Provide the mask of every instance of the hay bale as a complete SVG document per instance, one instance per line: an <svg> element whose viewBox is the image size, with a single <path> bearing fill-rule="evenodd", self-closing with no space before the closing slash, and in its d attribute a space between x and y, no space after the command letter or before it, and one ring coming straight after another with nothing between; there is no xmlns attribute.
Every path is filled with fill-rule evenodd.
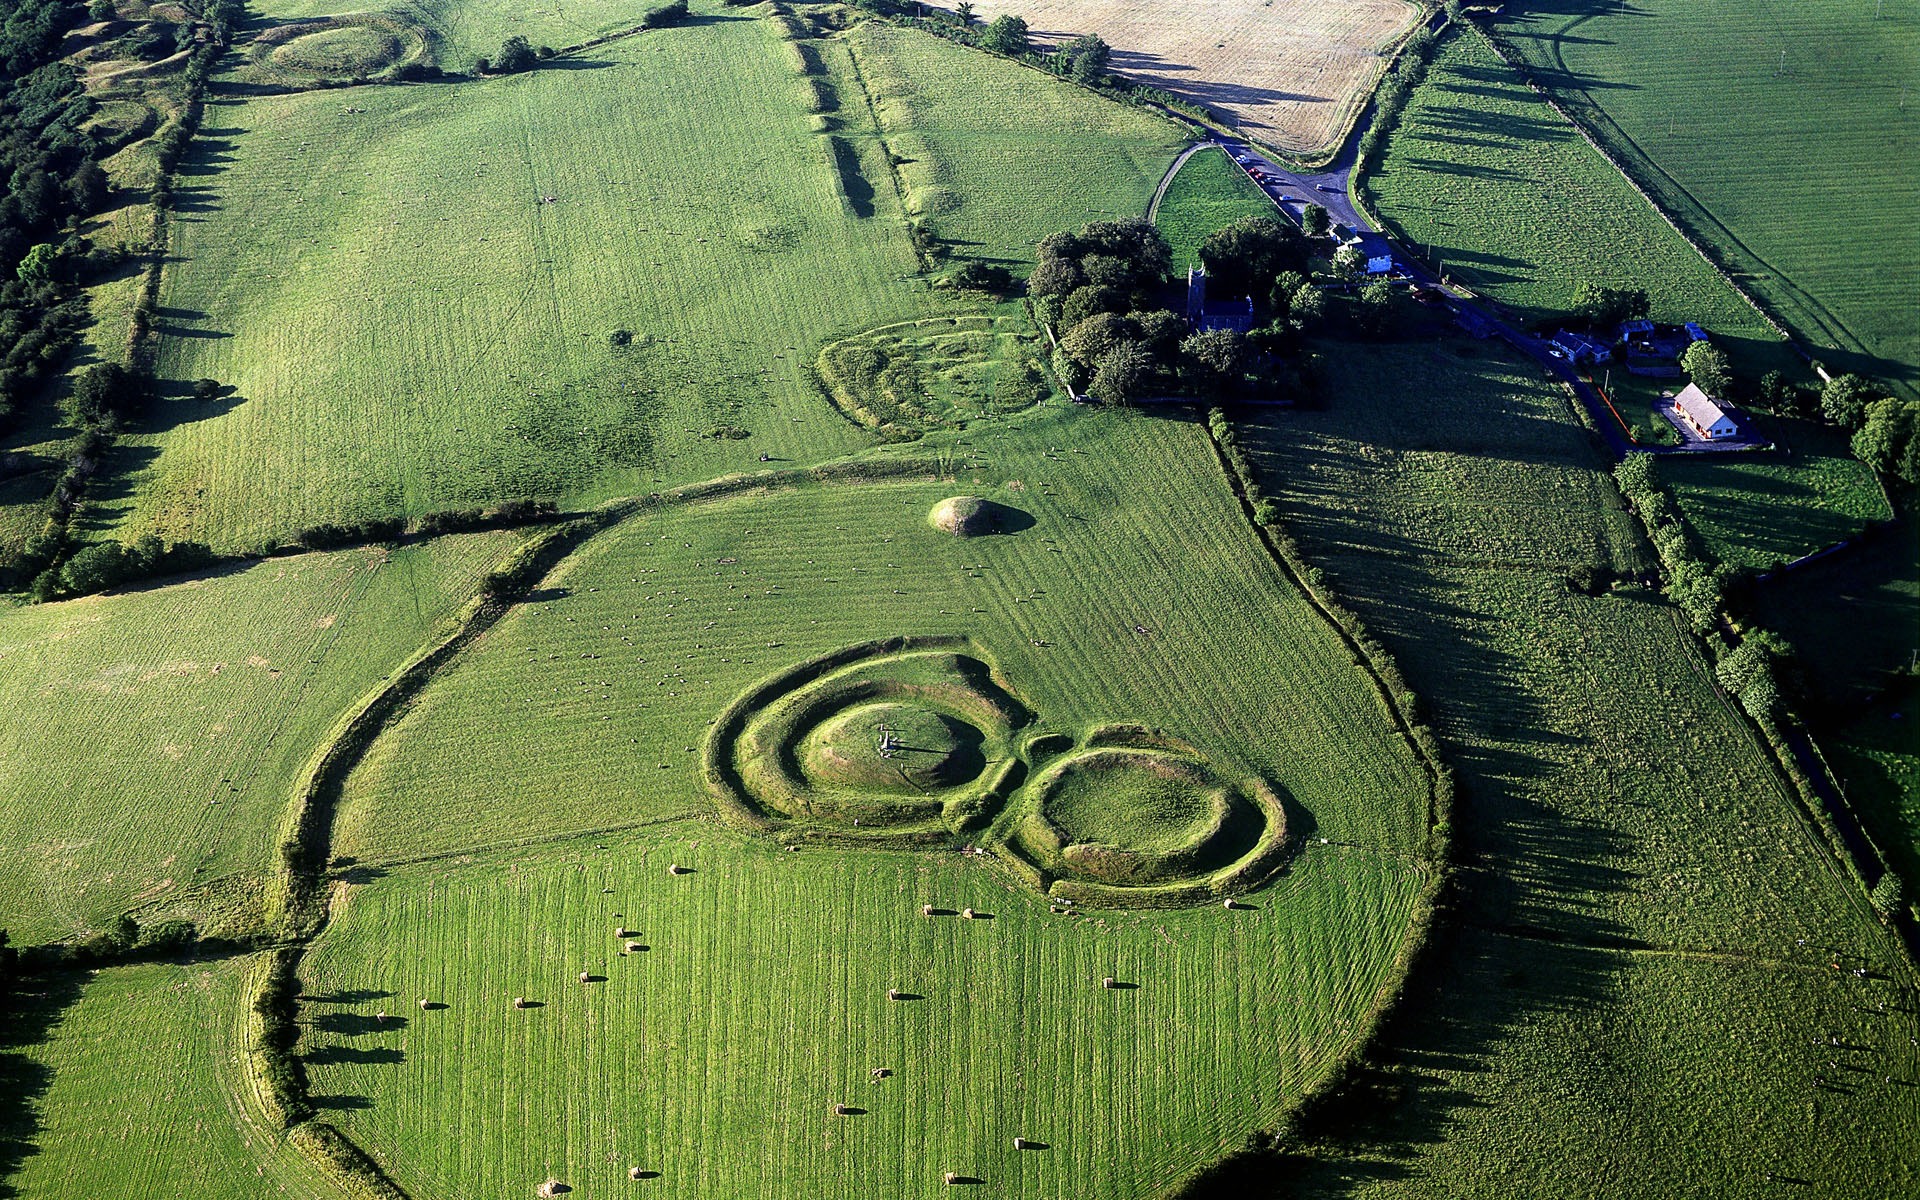
<svg viewBox="0 0 1920 1200"><path fill-rule="evenodd" d="M592 977L590 973L586 971L581 971L578 977L581 984L587 984L591 982Z"/></svg>
<svg viewBox="0 0 1920 1200"><path fill-rule="evenodd" d="M882 1067L876 1067L871 1070L870 1075L872 1079L877 1080L883 1079L889 1077L892 1073L890 1068Z"/></svg>
<svg viewBox="0 0 1920 1200"><path fill-rule="evenodd" d="M954 1185L958 1183L959 1179L958 1173L948 1172L944 1176L944 1183L948 1185Z"/></svg>
<svg viewBox="0 0 1920 1200"><path fill-rule="evenodd" d="M836 1103L833 1107L833 1114L837 1116L845 1116L850 1115L849 1108L845 1103Z"/></svg>
<svg viewBox="0 0 1920 1200"><path fill-rule="evenodd" d="M684 873L685 869L677 863L670 863L667 869L667 873L671 876L677 876Z"/></svg>
<svg viewBox="0 0 1920 1200"><path fill-rule="evenodd" d="M976 915L973 909L967 907L962 910L962 915L964 919L974 920Z"/></svg>
<svg viewBox="0 0 1920 1200"><path fill-rule="evenodd" d="M515 997L512 1002L512 1007L517 1010L524 1010L527 1006L527 1000L523 997Z"/></svg>
<svg viewBox="0 0 1920 1200"><path fill-rule="evenodd" d="M896 1001L900 999L901 994L897 989L889 988L887 994L889 1001Z"/></svg>
<svg viewBox="0 0 1920 1200"><path fill-rule="evenodd" d="M640 1180L643 1174L642 1169L638 1166L631 1166L628 1171L628 1177L632 1180Z"/></svg>
<svg viewBox="0 0 1920 1200"><path fill-rule="evenodd" d="M628 929L624 926L619 926L616 930L616 937L623 939L629 938L637 936L637 931Z"/></svg>
<svg viewBox="0 0 1920 1200"><path fill-rule="evenodd" d="M1024 1137L1016 1136L1013 1140L1013 1147L1017 1150L1026 1150L1029 1146L1029 1142Z"/></svg>
<svg viewBox="0 0 1920 1200"><path fill-rule="evenodd" d="M1113 977L1109 976L1102 979L1102 987L1106 989L1114 989L1117 985L1117 980Z"/></svg>
<svg viewBox="0 0 1920 1200"><path fill-rule="evenodd" d="M930 904L925 904L922 908L923 916L932 917L935 911L934 906Z"/></svg>
<svg viewBox="0 0 1920 1200"><path fill-rule="evenodd" d="M418 1002L418 1007L423 1011L427 1011L431 1005L427 998L420 998Z"/></svg>
<svg viewBox="0 0 1920 1200"><path fill-rule="evenodd" d="M644 951L646 948L644 944L638 941L630 941L625 944L624 951L630 953Z"/></svg>
<svg viewBox="0 0 1920 1200"><path fill-rule="evenodd" d="M1228 910L1232 910L1236 907L1235 902L1231 897L1223 899L1223 907Z"/></svg>

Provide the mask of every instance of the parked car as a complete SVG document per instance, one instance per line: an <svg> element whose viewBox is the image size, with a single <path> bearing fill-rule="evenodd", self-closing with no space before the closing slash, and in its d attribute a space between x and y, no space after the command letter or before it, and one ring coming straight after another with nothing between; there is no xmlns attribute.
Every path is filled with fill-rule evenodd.
<svg viewBox="0 0 1920 1200"><path fill-rule="evenodd" d="M1322 192L1338 194L1342 189L1328 185L1322 184L1320 185L1315 185L1317 190Z"/></svg>

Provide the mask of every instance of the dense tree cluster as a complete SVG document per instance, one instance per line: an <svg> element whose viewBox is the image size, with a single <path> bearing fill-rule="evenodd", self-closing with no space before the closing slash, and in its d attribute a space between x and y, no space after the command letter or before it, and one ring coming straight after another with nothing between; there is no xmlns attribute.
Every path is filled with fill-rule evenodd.
<svg viewBox="0 0 1920 1200"><path fill-rule="evenodd" d="M1920 402L1890 398L1880 398L1867 405L1859 428L1852 437L1852 453L1875 470L1911 486L1920 486Z"/></svg>
<svg viewBox="0 0 1920 1200"><path fill-rule="evenodd" d="M1645 289L1615 287L1585 280L1576 292L1568 314L1575 319L1585 322L1596 329L1610 329L1627 320L1647 317L1651 310L1650 299Z"/></svg>

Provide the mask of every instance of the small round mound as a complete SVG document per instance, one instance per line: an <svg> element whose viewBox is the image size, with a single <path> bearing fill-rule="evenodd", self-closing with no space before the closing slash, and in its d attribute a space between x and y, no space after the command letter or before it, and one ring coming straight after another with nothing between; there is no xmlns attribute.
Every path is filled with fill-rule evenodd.
<svg viewBox="0 0 1920 1200"><path fill-rule="evenodd" d="M398 62L405 52L400 39L387 30L367 25L341 24L292 38L277 46L270 55L275 66L310 73L323 78L351 78L374 74Z"/></svg>
<svg viewBox="0 0 1920 1200"><path fill-rule="evenodd" d="M985 498L972 496L958 496L943 500L929 513L929 521L935 528L952 535L962 537L979 536L998 532L1002 525L1002 507Z"/></svg>
<svg viewBox="0 0 1920 1200"><path fill-rule="evenodd" d="M801 758L803 774L816 786L885 794L916 793L959 786L976 778L984 767L981 731L956 717L910 703L884 703L851 707L808 733Z"/></svg>

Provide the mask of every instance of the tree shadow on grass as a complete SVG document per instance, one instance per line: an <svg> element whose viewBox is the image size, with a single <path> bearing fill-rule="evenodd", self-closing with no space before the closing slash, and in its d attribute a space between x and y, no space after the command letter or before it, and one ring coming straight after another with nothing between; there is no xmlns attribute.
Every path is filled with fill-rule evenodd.
<svg viewBox="0 0 1920 1200"><path fill-rule="evenodd" d="M85 973L63 971L18 980L12 994L0 995L0 1199L18 1196L18 1189L10 1182L27 1160L41 1152L37 1143L41 1128L38 1107L53 1082L53 1069L32 1056L32 1048L49 1040L68 1010L82 997Z"/></svg>

